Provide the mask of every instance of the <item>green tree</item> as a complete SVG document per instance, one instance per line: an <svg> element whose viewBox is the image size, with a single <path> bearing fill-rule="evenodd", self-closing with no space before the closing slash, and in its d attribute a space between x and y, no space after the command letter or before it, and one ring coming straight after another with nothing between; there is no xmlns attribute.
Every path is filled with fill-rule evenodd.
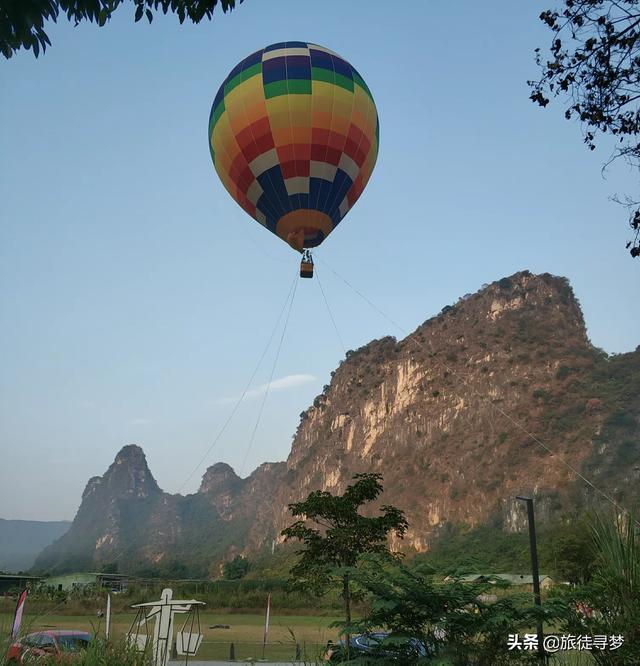
<svg viewBox="0 0 640 666"><path fill-rule="evenodd" d="M567 98L565 116L568 120L577 119L583 124L585 144L593 151L597 133L610 134L618 140L610 161L622 156L636 169L640 168L640 61L640 6L637 0L562 0L559 9L550 9L540 13L540 18L552 32L550 56L543 56L540 49L536 49L536 59L543 72L539 81L529 81L532 100L544 107L549 103L551 96ZM622 203L629 209L629 222L633 235L627 246L633 258L640 256L640 201L636 198L626 197Z"/></svg>
<svg viewBox="0 0 640 666"><path fill-rule="evenodd" d="M544 564L546 570L551 570L558 581L565 581L575 584L586 582L591 576L593 570L595 558L590 530L586 522L586 517L582 518L567 525L554 525L552 529L545 532L545 537L540 547L540 559Z"/></svg>
<svg viewBox="0 0 640 666"><path fill-rule="evenodd" d="M381 515L372 517L361 515L359 511L362 506L377 499L383 490L382 475L374 473L353 475L354 484L348 486L342 495L335 496L326 491L314 491L302 502L290 504L289 509L294 517L301 517L281 533L287 539L297 539L303 542L305 548L297 552L301 557L290 571L297 585L321 594L336 583L340 583L347 629L351 622L351 605L352 597L351 580L360 556L366 553L375 553L388 557L393 557L388 545L388 537L392 532L402 539L408 526L403 512L396 507L385 505L380 508ZM315 523L320 529L308 526L307 522Z"/></svg>
<svg viewBox="0 0 640 666"><path fill-rule="evenodd" d="M557 599L537 609L530 593L503 595L496 599L496 586L489 583L468 583L455 580L445 582L435 577L427 567L411 568L400 563L382 564L373 558L363 562L356 580L369 594L371 610L357 625L358 630L365 633L384 628L390 635L381 646L384 651L397 650L398 658L406 663L416 663L416 644L409 639L418 639L430 653L439 653L445 663L484 666L536 661L535 652L507 649L507 637L511 634L529 633L539 617L548 622L566 616L566 603Z"/></svg>
<svg viewBox="0 0 640 666"><path fill-rule="evenodd" d="M36 57L51 43L44 29L44 22L48 20L56 21L61 12L77 25L83 21L91 21L102 27L125 0L3 0L0 4L0 50L6 58L10 58L20 48L32 49ZM155 12L160 10L165 14L169 11L176 14L181 24L188 18L195 24L206 18L211 20L215 7L219 4L224 12L233 9L237 0L132 0L135 10L134 17L136 22L145 16L151 24Z"/></svg>
<svg viewBox="0 0 640 666"><path fill-rule="evenodd" d="M117 574L118 572L118 563L116 562L111 562L113 563L108 563L103 565L101 569L101 572L105 574Z"/></svg>
<svg viewBox="0 0 640 666"><path fill-rule="evenodd" d="M164 576L168 578L179 579L189 578L190 572L188 566L183 562L176 559L172 559L163 566L162 568Z"/></svg>
<svg viewBox="0 0 640 666"><path fill-rule="evenodd" d="M226 580L238 580L243 578L248 572L250 568L250 564L249 560L239 555L236 555L233 560L224 563L223 568L223 575Z"/></svg>

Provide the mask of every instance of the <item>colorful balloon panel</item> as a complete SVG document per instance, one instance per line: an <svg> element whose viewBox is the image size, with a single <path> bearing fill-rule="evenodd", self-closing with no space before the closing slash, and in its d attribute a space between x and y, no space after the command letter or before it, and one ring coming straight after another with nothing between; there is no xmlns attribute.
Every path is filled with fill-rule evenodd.
<svg viewBox="0 0 640 666"><path fill-rule="evenodd" d="M324 47L303 42L284 42L269 46L245 58L231 71L219 89L212 106L209 123L209 143L214 166L225 187L242 208L261 224L284 240L291 242L292 234L304 239L304 247L310 248L319 245L340 222L359 197L371 176L378 152L379 130L376 107L367 85L355 69L344 59Z"/></svg>

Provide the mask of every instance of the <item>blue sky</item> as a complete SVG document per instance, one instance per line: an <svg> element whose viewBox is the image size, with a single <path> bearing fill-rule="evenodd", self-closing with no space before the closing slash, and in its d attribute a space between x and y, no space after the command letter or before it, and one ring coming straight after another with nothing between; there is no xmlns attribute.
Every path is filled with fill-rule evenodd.
<svg viewBox="0 0 640 666"><path fill-rule="evenodd" d="M57 24L47 26L53 45L39 60L28 52L0 62L0 219L0 439L4 470L0 499L2 518L72 519L88 477L103 473L123 444L142 444L158 484L169 492L194 492L206 465L223 460L245 475L263 461L285 459L299 418L344 355L315 280L300 282L262 421L250 451L248 445L276 349L271 348L242 407L199 471L187 481L243 390L266 343L297 268L297 256L286 245L257 225L228 197L211 164L206 135L210 105L221 81L240 59L269 43L299 39L325 45L349 60L365 78L375 98L380 118L380 154L372 179L356 207L316 254L408 330L482 284L524 269L568 276L581 303L592 342L610 353L628 351L640 344L637 298L639 264L623 250L628 234L622 210L608 197L633 192L638 180L621 164L601 176L607 146L591 154L582 144L579 126L564 121L559 103L543 111L529 102L526 80L538 76L532 49L547 45L550 36L536 16L550 3L411 2L247 0L235 11L198 26L180 25L174 15L134 24L132 7L122 6L108 26ZM396 331L320 263L319 273L346 349Z"/></svg>

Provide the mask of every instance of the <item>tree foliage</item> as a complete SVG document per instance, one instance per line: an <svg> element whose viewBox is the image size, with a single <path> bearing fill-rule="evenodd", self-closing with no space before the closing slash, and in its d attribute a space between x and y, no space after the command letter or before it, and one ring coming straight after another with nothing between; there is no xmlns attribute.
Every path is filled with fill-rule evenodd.
<svg viewBox="0 0 640 666"><path fill-rule="evenodd" d="M540 549L540 562L545 562L546 570L551 572L557 581L564 581L574 584L582 583L589 580L593 571L595 556L592 540L588 529L583 519L567 525L554 525L553 530L547 531L545 540Z"/></svg>
<svg viewBox="0 0 640 666"><path fill-rule="evenodd" d="M506 533L499 522L486 525L480 525L466 531L454 526L446 526L427 552L417 555L416 562L433 568L437 574L444 576L477 573L503 573L520 574L530 571L530 550L528 534L524 532L516 533ZM591 514L571 514L564 515L561 519L540 525L538 532L538 553L541 572L559 582L582 583L588 581L593 571L595 555L589 526L593 519Z"/></svg>
<svg viewBox="0 0 640 666"><path fill-rule="evenodd" d="M113 562L111 563L107 563L102 566L101 571L102 573L109 574L118 574L118 564L117 562Z"/></svg>
<svg viewBox="0 0 640 666"><path fill-rule="evenodd" d="M342 593L347 623L351 622L351 577L361 555L367 553L374 553L388 557L392 555L387 542L391 532L402 538L408 526L404 513L395 507L386 505L380 508L381 516L368 517L358 513L361 507L377 499L383 490L380 473L355 474L353 484L348 486L342 495L335 496L326 491L314 491L304 501L288 505L292 515L301 518L281 532L286 539L299 539L305 547L297 552L301 557L290 571L296 584L321 594L338 581L342 582ZM309 526L308 522L315 523L319 529Z"/></svg>
<svg viewBox="0 0 640 666"><path fill-rule="evenodd" d="M444 663L488 666L536 661L534 652L507 651L506 640L509 634L530 632L540 618L548 623L566 615L566 603L560 599L554 599L540 608L534 605L531 593L494 595L498 586L487 583L468 583L455 580L443 581L426 568L411 568L400 563L382 565L373 558L361 569L356 580L367 592L371 600L371 611L356 625L359 631L366 633L382 628L391 633L387 644L381 646L388 651L394 643L405 663L416 663L406 652L412 648L408 640L414 638L443 657Z"/></svg>
<svg viewBox="0 0 640 666"><path fill-rule="evenodd" d="M539 81L528 81L531 88L531 99L543 107L549 103L551 96L567 98L566 119L577 119L583 124L585 144L593 151L598 133L615 136L619 143L610 161L621 156L636 168L640 168L640 106L640 8L638 0L562 0L560 9L550 9L541 13L540 18L553 33L550 49L550 57L543 57L538 48L536 59L543 72ZM627 246L633 258L640 256L640 201L627 197L624 202L630 213L629 222L633 235Z"/></svg>
<svg viewBox="0 0 640 666"><path fill-rule="evenodd" d="M36 57L51 43L44 27L45 20L56 21L61 12L70 20L77 24L84 21L94 22L103 27L115 11L123 4L125 0L3 0L0 4L0 50L6 58L10 58L20 48L31 49ZM135 9L134 17L136 22L145 17L151 24L155 12L161 11L165 14L169 12L176 13L181 25L187 18L196 24L205 18L211 19L215 8L219 4L224 12L233 9L237 0L131 0Z"/></svg>
<svg viewBox="0 0 640 666"><path fill-rule="evenodd" d="M233 560L224 563L223 568L223 575L226 580L238 580L243 578L248 572L250 568L250 561L240 555L236 555Z"/></svg>
<svg viewBox="0 0 640 666"><path fill-rule="evenodd" d="M593 574L589 582L572 590L571 595L574 602L571 607L572 611L562 630L580 634L597 635L621 635L625 638L622 647L614 652L605 650L592 652L594 661L603 666L612 666L616 664L640 664L640 658L640 559L640 541L637 521L630 515L611 517L596 515L593 520L591 531L593 549L596 557Z"/></svg>

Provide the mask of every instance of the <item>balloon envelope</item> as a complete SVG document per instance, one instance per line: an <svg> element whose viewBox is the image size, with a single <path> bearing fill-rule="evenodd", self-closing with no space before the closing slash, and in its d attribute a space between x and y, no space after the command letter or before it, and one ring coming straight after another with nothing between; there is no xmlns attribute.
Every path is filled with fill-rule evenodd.
<svg viewBox="0 0 640 666"><path fill-rule="evenodd" d="M215 168L226 189L242 208L261 224L297 249L314 247L320 244L339 223L360 196L372 173L378 152L379 133L377 111L371 94L364 80L347 61L324 47L304 42L284 42L271 45L245 58L229 73L214 99L209 122L209 144Z"/></svg>

